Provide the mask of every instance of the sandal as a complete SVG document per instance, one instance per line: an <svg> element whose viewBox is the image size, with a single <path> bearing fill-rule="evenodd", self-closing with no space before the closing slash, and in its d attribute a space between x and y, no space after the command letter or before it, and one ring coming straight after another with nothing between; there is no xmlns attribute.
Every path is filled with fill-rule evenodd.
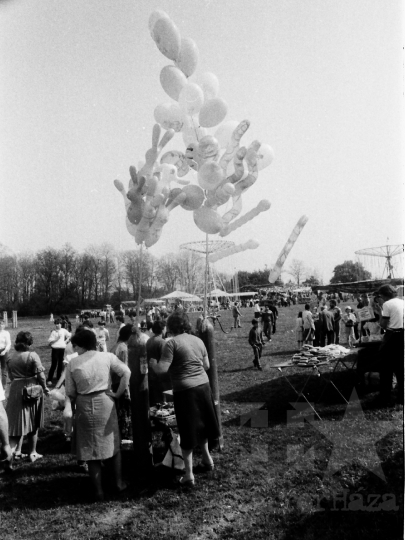
<svg viewBox="0 0 405 540"><path fill-rule="evenodd" d="M29 455L29 459L31 463L32 463L43 457L44 456L37 453L33 453Z"/></svg>
<svg viewBox="0 0 405 540"><path fill-rule="evenodd" d="M13 458L15 461L19 461L28 458L28 454L24 454L20 452L13 454Z"/></svg>

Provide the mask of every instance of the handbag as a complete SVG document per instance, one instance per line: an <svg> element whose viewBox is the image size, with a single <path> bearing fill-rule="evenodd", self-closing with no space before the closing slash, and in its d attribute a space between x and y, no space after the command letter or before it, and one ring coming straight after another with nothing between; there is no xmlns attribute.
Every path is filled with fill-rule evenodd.
<svg viewBox="0 0 405 540"><path fill-rule="evenodd" d="M30 404L34 403L43 396L43 390L41 385L30 383L32 384L27 384L23 387L22 392L22 398L24 403ZM30 359L30 355L29 353L26 365L26 372L27 370L27 366Z"/></svg>

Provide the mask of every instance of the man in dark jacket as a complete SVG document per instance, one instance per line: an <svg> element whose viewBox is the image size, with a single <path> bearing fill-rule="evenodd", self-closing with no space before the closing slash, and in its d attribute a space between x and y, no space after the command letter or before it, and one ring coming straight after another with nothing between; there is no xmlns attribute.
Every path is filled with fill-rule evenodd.
<svg viewBox="0 0 405 540"><path fill-rule="evenodd" d="M323 305L319 314L320 328L320 346L324 347L327 341L328 345L334 343L334 314L330 311L326 310Z"/></svg>

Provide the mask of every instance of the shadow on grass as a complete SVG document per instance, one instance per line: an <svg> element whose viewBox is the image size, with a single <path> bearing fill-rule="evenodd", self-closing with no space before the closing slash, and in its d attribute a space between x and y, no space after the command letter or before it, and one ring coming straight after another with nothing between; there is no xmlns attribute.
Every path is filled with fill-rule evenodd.
<svg viewBox="0 0 405 540"><path fill-rule="evenodd" d="M331 416L342 413L346 406L344 399L349 400L356 382L355 372L343 371L334 374L332 379L339 392L329 382L329 374L319 376L312 376L308 373L299 373L288 375L288 380L281 376L239 391L231 392L220 397L224 402L255 403L266 404L260 408L268 410L268 419L271 424L287 423L287 410L293 410L292 403L300 402L305 403L304 397L296 395L305 387L304 393L309 402L315 404L315 408L322 418L323 409ZM240 422L240 418L234 418L222 423L227 426L236 425ZM322 402L318 401L322 396ZM296 390L295 392L290 383Z"/></svg>

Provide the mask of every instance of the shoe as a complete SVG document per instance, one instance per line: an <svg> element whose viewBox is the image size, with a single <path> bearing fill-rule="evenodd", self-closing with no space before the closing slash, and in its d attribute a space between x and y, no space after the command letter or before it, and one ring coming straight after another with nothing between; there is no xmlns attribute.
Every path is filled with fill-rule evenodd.
<svg viewBox="0 0 405 540"><path fill-rule="evenodd" d="M0 460L0 466L3 470L6 473L10 473L14 472L13 461L13 455L11 455L11 456L3 460Z"/></svg>
<svg viewBox="0 0 405 540"><path fill-rule="evenodd" d="M263 370L262 366L259 365L257 366L258 370L263 371Z"/></svg>
<svg viewBox="0 0 405 540"><path fill-rule="evenodd" d="M35 453L30 454L29 457L30 462L33 463L38 460L44 457L41 455L35 452Z"/></svg>
<svg viewBox="0 0 405 540"><path fill-rule="evenodd" d="M13 459L16 461L24 460L24 459L28 458L28 455L20 452L17 453L17 452L13 454Z"/></svg>
<svg viewBox="0 0 405 540"><path fill-rule="evenodd" d="M49 387L53 386L53 385L52 381L47 381L46 385Z"/></svg>
<svg viewBox="0 0 405 540"><path fill-rule="evenodd" d="M195 485L195 480L183 480L184 477L181 477L178 482L179 486L184 488L193 489L194 489Z"/></svg>

